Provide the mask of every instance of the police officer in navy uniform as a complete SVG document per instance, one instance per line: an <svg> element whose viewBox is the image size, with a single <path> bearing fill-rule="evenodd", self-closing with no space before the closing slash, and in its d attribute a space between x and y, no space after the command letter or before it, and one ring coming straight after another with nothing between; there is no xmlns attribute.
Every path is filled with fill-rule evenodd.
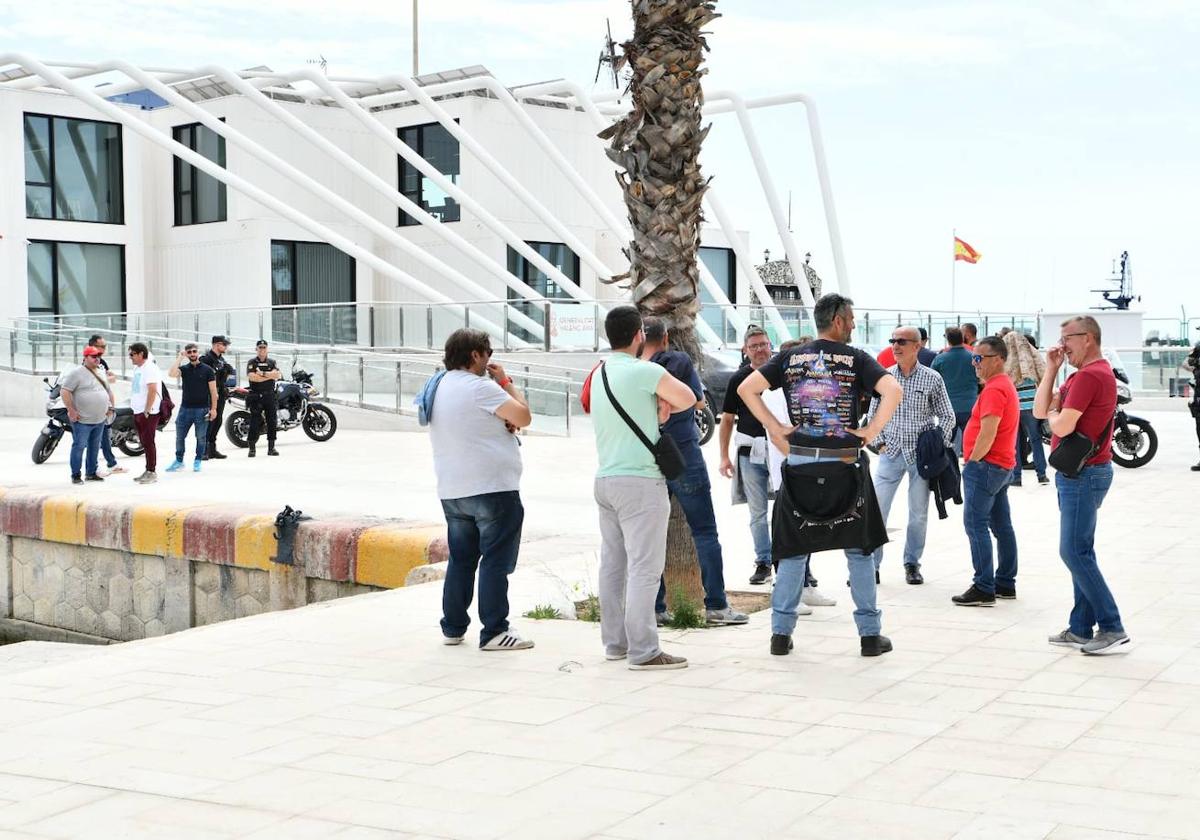
<svg viewBox="0 0 1200 840"><path fill-rule="evenodd" d="M201 363L208 365L214 372L218 395L217 412L215 417L208 426L206 451L203 460L224 459L228 457L217 450L216 442L222 423L224 409L229 396L228 377L237 375L235 370L223 357L230 343L225 335L213 335L210 350L200 358Z"/></svg>
<svg viewBox="0 0 1200 840"><path fill-rule="evenodd" d="M268 356L268 343L261 339L256 342L256 356L250 359L247 365L247 374L249 385L249 393L247 399L247 408L250 412L249 445L248 457L256 457L255 445L262 431L262 423L265 414L268 455L275 456L279 454L275 447L277 416L276 382L283 376L275 360Z"/></svg>

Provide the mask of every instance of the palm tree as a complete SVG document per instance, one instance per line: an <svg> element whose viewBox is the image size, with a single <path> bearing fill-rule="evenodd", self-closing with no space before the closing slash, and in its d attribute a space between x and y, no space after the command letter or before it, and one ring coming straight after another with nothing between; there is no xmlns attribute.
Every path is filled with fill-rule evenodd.
<svg viewBox="0 0 1200 840"><path fill-rule="evenodd" d="M660 316L667 324L673 345L700 363L700 347L694 327L699 310L697 261L702 219L701 203L709 181L700 172L699 152L709 129L701 127L703 61L707 46L702 28L716 17L715 0L631 0L634 29L633 37L624 43L617 67L631 68L632 110L599 135L609 141L608 157L624 171L617 174L634 234L628 250L630 272L612 278L612 283L628 279L634 303L644 315ZM680 598L699 606L703 596L694 544L678 501L673 499L668 534L666 580L669 604L674 610Z"/></svg>
<svg viewBox="0 0 1200 840"><path fill-rule="evenodd" d="M629 250L630 268L628 274L614 277L612 283L628 279L634 304L644 313L666 319L674 344L699 361L699 344L695 335L695 320L699 311L697 260L702 219L701 203L709 181L702 176L698 156L708 128L701 128L703 60L708 49L702 28L717 16L714 0L631 0L634 28L633 37L624 43L618 65L631 68L632 110L599 135L610 142L607 156L624 171L617 174L634 234Z"/></svg>

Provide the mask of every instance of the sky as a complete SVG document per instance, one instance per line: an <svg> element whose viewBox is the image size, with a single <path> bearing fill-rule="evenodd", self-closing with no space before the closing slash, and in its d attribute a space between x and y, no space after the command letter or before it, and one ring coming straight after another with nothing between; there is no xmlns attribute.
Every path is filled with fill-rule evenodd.
<svg viewBox="0 0 1200 840"><path fill-rule="evenodd" d="M1141 308L1150 316L1200 319L1200 270L1191 252L1200 215L1200 4L1192 0L964 0L958 2L718 0L719 18L710 25L707 90L733 89L747 98L802 91L816 99L846 255L850 292L861 307L947 309L951 301L953 230L983 255L978 265L957 265L954 300L959 310L1072 311L1094 305L1119 253L1128 249ZM125 59L138 64L298 67L323 55L332 75L375 75L411 69L412 8L408 0L205 0L59 0L44 4L0 0L0 51L16 50L53 60ZM599 91L608 85L593 82L608 18L618 42L631 33L629 5L621 0L423 0L420 19L422 73L481 63L508 86L565 77ZM754 112L755 127L783 201L790 201L794 237L832 288L834 271L803 110L793 106ZM783 252L734 115L718 115L701 161L739 228L750 231L752 254Z"/></svg>

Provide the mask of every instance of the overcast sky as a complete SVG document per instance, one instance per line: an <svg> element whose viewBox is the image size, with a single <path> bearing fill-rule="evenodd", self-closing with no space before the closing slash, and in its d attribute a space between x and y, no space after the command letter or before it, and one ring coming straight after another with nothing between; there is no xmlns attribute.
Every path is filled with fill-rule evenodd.
<svg viewBox="0 0 1200 840"><path fill-rule="evenodd" d="M722 17L711 25L708 89L733 88L748 96L800 91L814 96L820 108L852 289L861 306L947 308L950 300L952 229L984 255L979 265L958 264L957 306L994 310L1069 309L1088 306L1121 250L1131 251L1136 291L1149 315L1200 317L1200 273L1193 255L1200 183L1200 4L1194 0L974 0L940 4L891 0L782 3L764 0L719 0ZM50 3L0 1L0 50L17 49L51 60L124 58L140 64L296 67L323 54L332 74L378 74L411 68L411 7L407 0L205 0L56 0ZM630 33L628 3L617 0L424 0L421 29L422 72L482 63L507 85L565 77L591 86L608 16L619 41ZM756 112L756 126L781 191L791 190L795 237L830 281L833 269L802 111L792 108ZM732 115L717 116L704 164L741 227L750 230L753 253L783 253Z"/></svg>

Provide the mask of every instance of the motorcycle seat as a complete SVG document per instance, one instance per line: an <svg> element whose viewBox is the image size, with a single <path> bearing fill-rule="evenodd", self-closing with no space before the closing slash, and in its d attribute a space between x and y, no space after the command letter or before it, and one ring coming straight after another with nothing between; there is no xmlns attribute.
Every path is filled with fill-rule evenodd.
<svg viewBox="0 0 1200 840"><path fill-rule="evenodd" d="M132 416L133 412L132 408L127 406L119 406L115 408L115 417Z"/></svg>

